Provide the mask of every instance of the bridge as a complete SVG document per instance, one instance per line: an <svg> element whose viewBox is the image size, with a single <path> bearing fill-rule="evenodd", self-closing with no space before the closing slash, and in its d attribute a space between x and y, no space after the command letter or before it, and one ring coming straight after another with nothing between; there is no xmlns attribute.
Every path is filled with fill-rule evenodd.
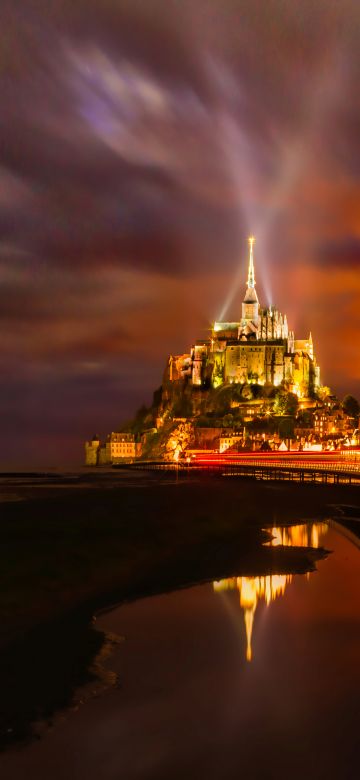
<svg viewBox="0 0 360 780"><path fill-rule="evenodd" d="M228 454L210 453L203 453L195 454L190 458L176 462L166 461L139 462L133 465L137 467L154 470L196 471L203 471L219 473L225 477L245 477L265 481L290 481L303 483L350 484L360 484L360 452L350 453L346 451L333 453L237 453Z"/></svg>

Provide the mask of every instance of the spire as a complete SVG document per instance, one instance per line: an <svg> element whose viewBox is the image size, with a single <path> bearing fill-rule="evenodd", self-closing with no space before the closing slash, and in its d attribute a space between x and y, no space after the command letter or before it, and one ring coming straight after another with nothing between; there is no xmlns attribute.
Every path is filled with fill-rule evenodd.
<svg viewBox="0 0 360 780"><path fill-rule="evenodd" d="M247 287L243 304L254 304L253 309L243 309L243 319L252 320L256 319L258 316L258 299L255 287L254 258L253 257L253 245L256 239L252 236L248 238L250 250L249 259Z"/></svg>
<svg viewBox="0 0 360 780"><path fill-rule="evenodd" d="M253 253L253 245L255 241L255 240L254 236L250 236L248 240L249 241L250 251L249 258L248 279L247 284L248 288L254 288L255 286L254 264Z"/></svg>

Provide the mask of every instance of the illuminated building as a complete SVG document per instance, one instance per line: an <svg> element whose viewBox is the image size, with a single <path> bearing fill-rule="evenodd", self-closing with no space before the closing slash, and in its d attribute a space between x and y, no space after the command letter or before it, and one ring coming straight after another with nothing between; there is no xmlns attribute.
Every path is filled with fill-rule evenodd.
<svg viewBox="0 0 360 780"><path fill-rule="evenodd" d="M101 444L100 440L98 436L94 436L91 441L85 443L85 466L109 465L126 460L132 460L141 455L141 443L137 441L135 435L131 433L117 432L112 432L107 438L105 444Z"/></svg>
<svg viewBox="0 0 360 780"><path fill-rule="evenodd" d="M287 389L302 398L307 398L320 384L320 372L316 362L311 332L308 339L296 339L293 331L289 330L286 315L282 315L274 306L261 307L257 297L253 247L255 238L251 237L248 242L250 246L247 285L241 308L241 317L238 321L228 322L214 322L209 339L198 341L193 345L189 354L170 357L167 372L167 380L173 382L187 377L194 387L218 386L229 383L270 385L275 387L284 383Z"/></svg>
<svg viewBox="0 0 360 780"><path fill-rule="evenodd" d="M130 433L111 433L110 438L110 455L112 463L118 459L127 458L134 458L136 455L136 447L135 436Z"/></svg>
<svg viewBox="0 0 360 780"><path fill-rule="evenodd" d="M239 444L243 443L245 436L244 432L236 432L228 431L221 434L219 441L219 452L221 453L226 451L230 449Z"/></svg>
<svg viewBox="0 0 360 780"><path fill-rule="evenodd" d="M353 425L351 419L341 410L331 410L322 408L315 411L313 416L315 433L321 440L324 436L337 435L344 435L353 430Z"/></svg>

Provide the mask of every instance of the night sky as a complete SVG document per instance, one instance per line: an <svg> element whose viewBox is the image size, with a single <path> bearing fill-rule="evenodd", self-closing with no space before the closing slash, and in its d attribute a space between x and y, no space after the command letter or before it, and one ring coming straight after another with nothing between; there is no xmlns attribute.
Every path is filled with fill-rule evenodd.
<svg viewBox="0 0 360 780"><path fill-rule="evenodd" d="M360 149L360 2L354 0L40 0L1 0L0 21L0 349L1 467L79 464L83 461L83 439L117 429L159 387L168 353L186 352L194 339L206 336L210 322L220 316L238 319L245 284L248 234L256 234L255 267L260 303L277 303L300 339L311 330L324 382L342 397L347 391L360 396Z"/></svg>

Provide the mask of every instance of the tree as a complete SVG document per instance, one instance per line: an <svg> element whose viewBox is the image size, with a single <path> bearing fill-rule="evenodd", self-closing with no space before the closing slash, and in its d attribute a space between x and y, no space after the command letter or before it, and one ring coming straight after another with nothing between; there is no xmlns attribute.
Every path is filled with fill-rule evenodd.
<svg viewBox="0 0 360 780"><path fill-rule="evenodd" d="M360 409L360 405L357 399L353 396L348 394L344 398L342 402L342 407L345 413L350 417L355 418L359 418Z"/></svg>
<svg viewBox="0 0 360 780"><path fill-rule="evenodd" d="M289 417L284 417L279 423L279 434L281 438L293 438L294 434L294 422L293 418Z"/></svg>
<svg viewBox="0 0 360 780"><path fill-rule="evenodd" d="M294 394L280 389L277 393L275 398L274 407L274 413L278 415L286 415L295 416L298 406L298 397Z"/></svg>
<svg viewBox="0 0 360 780"><path fill-rule="evenodd" d="M298 408L298 398L296 394L290 392L286 394L285 414L292 416L295 416L296 413Z"/></svg>
<svg viewBox="0 0 360 780"><path fill-rule="evenodd" d="M283 390L279 390L276 394L274 404L273 410L276 415L283 415L285 414L286 406L286 395Z"/></svg>

